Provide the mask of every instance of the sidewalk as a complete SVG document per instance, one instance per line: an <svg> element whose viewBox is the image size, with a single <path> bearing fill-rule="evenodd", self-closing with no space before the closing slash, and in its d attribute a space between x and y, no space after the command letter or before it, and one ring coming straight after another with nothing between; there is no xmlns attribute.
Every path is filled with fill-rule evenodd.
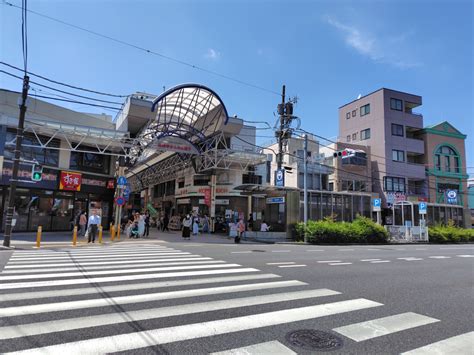
<svg viewBox="0 0 474 355"><path fill-rule="evenodd" d="M190 243L204 243L227 244L234 244L234 239L224 235L214 234L200 234L197 236L191 236L190 240L182 239L180 231L162 232L155 229L150 229L150 236L146 238L132 239L125 237L121 235L120 240L111 241L109 231L104 231L102 242L103 245L113 244L126 242L130 243L147 241L146 242L168 243L168 242L189 244ZM68 232L43 232L41 239L41 247L68 247L72 246L72 231ZM19 249L36 247L36 232L31 232L23 233L13 233L11 240L11 247ZM88 245L87 238L77 236L76 247L83 247ZM246 244L260 244L253 241L246 241L242 240L241 243ZM98 238L96 238L95 245L98 245ZM0 238L3 242L3 235L0 235ZM0 246L0 249L9 249Z"/></svg>

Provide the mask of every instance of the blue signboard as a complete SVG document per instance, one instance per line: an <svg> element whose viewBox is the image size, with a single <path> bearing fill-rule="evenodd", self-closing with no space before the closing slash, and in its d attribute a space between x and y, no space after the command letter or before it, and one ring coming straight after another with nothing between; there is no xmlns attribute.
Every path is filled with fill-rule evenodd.
<svg viewBox="0 0 474 355"><path fill-rule="evenodd" d="M420 202L418 206L419 208L419 214L426 214L427 212L427 203L425 202Z"/></svg>
<svg viewBox="0 0 474 355"><path fill-rule="evenodd" d="M126 180L125 176L121 176L117 179L117 183L118 187L119 187L123 188L127 183L127 178Z"/></svg>
<svg viewBox="0 0 474 355"><path fill-rule="evenodd" d="M457 204L457 191L455 190L446 190L446 199L448 204Z"/></svg>
<svg viewBox="0 0 474 355"><path fill-rule="evenodd" d="M377 212L381 211L381 200L380 198L376 198L374 199L373 200L373 211Z"/></svg>
<svg viewBox="0 0 474 355"><path fill-rule="evenodd" d="M285 197L270 197L272 198L267 198L266 201L267 204L280 204L285 203Z"/></svg>
<svg viewBox="0 0 474 355"><path fill-rule="evenodd" d="M284 187L285 185L285 170L283 169L279 169L275 171L275 186L280 187Z"/></svg>

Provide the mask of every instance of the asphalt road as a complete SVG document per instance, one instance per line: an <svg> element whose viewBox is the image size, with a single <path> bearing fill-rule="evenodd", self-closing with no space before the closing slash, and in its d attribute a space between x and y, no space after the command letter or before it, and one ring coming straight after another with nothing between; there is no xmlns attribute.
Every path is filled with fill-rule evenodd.
<svg viewBox="0 0 474 355"><path fill-rule="evenodd" d="M324 345L320 332L317 337L301 336L296 344L290 333L300 330L322 331L329 337L336 336L333 354L397 354L434 344L423 353L460 354L473 354L474 334L473 309L474 245L309 246L290 244L234 244L226 239L206 239L199 237L189 241L182 241L175 235L169 235L158 240L133 240L105 246L91 245L78 248L30 249L0 252L0 353L26 350L35 353L81 354L115 352L142 354L206 354L245 347L246 353L307 354L327 352L313 347Z"/></svg>

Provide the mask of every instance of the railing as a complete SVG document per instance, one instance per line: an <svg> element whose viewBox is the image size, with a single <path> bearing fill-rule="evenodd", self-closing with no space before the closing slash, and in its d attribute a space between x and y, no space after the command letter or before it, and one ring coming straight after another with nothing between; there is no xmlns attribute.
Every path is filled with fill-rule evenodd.
<svg viewBox="0 0 474 355"><path fill-rule="evenodd" d="M428 227L415 226L407 227L409 226L386 225L385 228L389 232L390 236L390 240L393 242L403 242L407 243L418 242L429 242Z"/></svg>

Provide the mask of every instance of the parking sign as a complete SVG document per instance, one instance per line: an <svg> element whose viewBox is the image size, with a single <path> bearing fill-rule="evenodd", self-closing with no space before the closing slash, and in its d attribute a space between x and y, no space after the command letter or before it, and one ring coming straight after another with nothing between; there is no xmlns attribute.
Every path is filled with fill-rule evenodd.
<svg viewBox="0 0 474 355"><path fill-rule="evenodd" d="M373 199L373 205L372 203L373 211L376 212L380 212L381 210L381 199L379 198L375 198L377 199Z"/></svg>
<svg viewBox="0 0 474 355"><path fill-rule="evenodd" d="M427 203L425 202L420 202L418 206L419 208L419 214L426 214L427 212Z"/></svg>

